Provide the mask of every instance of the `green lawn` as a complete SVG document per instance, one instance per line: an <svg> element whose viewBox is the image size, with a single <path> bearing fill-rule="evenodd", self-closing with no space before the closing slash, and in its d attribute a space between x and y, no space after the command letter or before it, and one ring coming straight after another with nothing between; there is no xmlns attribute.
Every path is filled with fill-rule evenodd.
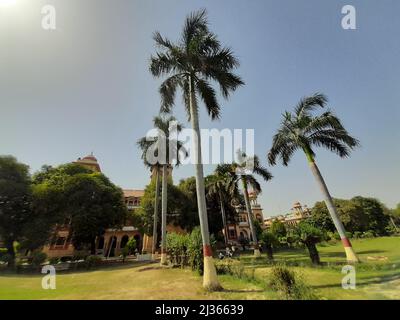
<svg viewBox="0 0 400 320"><path fill-rule="evenodd" d="M211 293L204 291L201 285L201 277L188 270L161 268L156 264L140 264L109 268L93 271L61 274L57 275L57 290L42 290L41 285L41 275L8 275L0 274L0 299L276 299L277 295L266 287L266 278L271 267L265 263L265 257L255 260L248 255L243 255L240 259L249 270L254 268L257 281L251 283L228 276L219 276L225 291L221 292ZM364 262L356 267L357 275L357 290L345 290L341 288L341 280L343 276L340 269L345 262L345 257L340 244L320 247L321 261L331 263L318 268L310 266L306 252L302 250L284 251L275 254L276 261L294 265L294 269L301 273L306 283L312 287L320 298L333 299L400 299L400 238L396 237L359 240L353 241L353 246ZM386 256L388 260L379 262L368 260L367 257ZM336 263L341 261L342 265Z"/></svg>
<svg viewBox="0 0 400 320"><path fill-rule="evenodd" d="M306 250L281 251L275 254L275 261L279 263L284 263L291 266L303 277L305 282L312 287L320 298L325 299L400 299L400 237L384 237L380 238L352 240L352 245L363 263L355 266L356 270L356 278L357 284L355 290L344 290L341 286L341 281L344 275L341 272L343 267L346 263L345 255L341 244L319 246L321 261L325 264L320 267L315 267L311 265ZM256 268L255 275L261 279L266 277L270 269L262 260L256 260L250 256L242 256L240 260L249 268ZM387 260L379 261L371 259L384 256Z"/></svg>

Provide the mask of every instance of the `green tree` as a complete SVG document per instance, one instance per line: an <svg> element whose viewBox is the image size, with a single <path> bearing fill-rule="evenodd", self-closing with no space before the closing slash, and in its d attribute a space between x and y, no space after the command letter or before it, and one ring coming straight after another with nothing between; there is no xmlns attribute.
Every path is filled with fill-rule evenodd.
<svg viewBox="0 0 400 320"><path fill-rule="evenodd" d="M270 231L265 230L261 233L260 237L260 241L264 248L266 249L268 260L272 261L273 259L273 248L279 245L279 241L275 234L274 234Z"/></svg>
<svg viewBox="0 0 400 320"><path fill-rule="evenodd" d="M366 198L358 196L349 200L339 199L333 199L334 204L337 209L338 215L346 230L352 233L357 232L364 232L370 230L379 235L386 235L386 229L390 222L387 209L378 200L371 198ZM315 225L327 231L333 232L335 228L333 223L329 216L329 212L324 202L317 202L312 209L312 214L311 219Z"/></svg>
<svg viewBox="0 0 400 320"><path fill-rule="evenodd" d="M50 215L55 212L58 212L57 219L60 222L65 222L69 224L74 246L78 249L89 247L94 254L96 237L103 235L106 229L121 226L125 221L127 214L126 207L124 203L122 190L111 182L107 177L100 173L96 173L78 164L66 164L55 168L45 166L41 171L34 175L33 186L38 195L35 211ZM48 230L55 232L54 226Z"/></svg>
<svg viewBox="0 0 400 320"><path fill-rule="evenodd" d="M207 200L215 197L218 199L221 212L221 216L223 225L225 246L229 245L228 244L228 230L227 223L226 206L226 202L231 203L233 199L238 198L238 190L234 181L231 176L227 174L220 171L220 166L218 166L213 175L211 175L206 178Z"/></svg>
<svg viewBox="0 0 400 320"><path fill-rule="evenodd" d="M22 239L24 235L23 231L26 224L32 217L30 205L31 205L31 195L32 193L30 185L29 167L17 161L17 159L11 156L0 156L0 236L5 244L10 259L8 264L9 268L14 266L15 258L14 242Z"/></svg>
<svg viewBox="0 0 400 320"><path fill-rule="evenodd" d="M220 115L220 106L217 99L217 94L211 83L219 84L223 97L227 98L229 94L243 84L242 80L232 72L239 64L230 49L222 47L216 36L209 29L205 9L191 14L186 19L179 43L174 43L155 32L153 39L161 50L151 57L150 70L153 75L157 77L165 76L168 78L160 85L161 103L161 111L170 112L174 104L177 89L180 88L183 93L184 104L194 132L194 155L199 217L204 249L204 271L203 286L214 291L221 288L217 278L215 266L213 261L207 217L204 177L202 159L198 109L199 98L204 102L207 110L212 119L217 119Z"/></svg>
<svg viewBox="0 0 400 320"><path fill-rule="evenodd" d="M276 219L276 220L273 221L270 228L270 232L274 235L279 239L286 237L287 233L287 231L284 223Z"/></svg>
<svg viewBox="0 0 400 320"><path fill-rule="evenodd" d="M355 253L347 236L342 222L339 218L331 196L323 178L315 162L315 156L314 147L324 147L331 151L336 153L341 157L346 157L350 155L350 151L359 145L358 140L352 137L346 130L339 119L331 111L327 111L317 116L313 116L312 113L317 107L325 108L327 101L327 97L322 94L315 94L315 95L301 99L293 113L285 112L281 127L278 130L273 139L273 145L268 155L269 163L274 166L278 157L282 160L283 165L287 166L294 152L299 149L305 153L311 170L323 195L332 219L337 230L341 237L345 250L348 262L358 262L359 260Z"/></svg>
<svg viewBox="0 0 400 320"><path fill-rule="evenodd" d="M239 162L233 163L231 167L230 173L237 185L241 180L243 194L250 228L251 233L251 237L254 245L254 254L256 258L260 256L257 233L254 224L254 218L250 202L249 193L249 188L251 188L257 195L261 193L262 189L260 184L254 175L256 174L262 177L264 181L268 181L272 179L273 176L271 174L266 168L262 166L258 157L258 156L249 157L243 152L239 150L238 153L239 157Z"/></svg>
<svg viewBox="0 0 400 320"><path fill-rule="evenodd" d="M320 260L319 253L317 249L316 244L322 241L326 238L324 232L317 228L311 223L308 221L301 221L298 225L291 229L291 235L296 241L301 243L305 245L309 253L310 258L312 263L318 265L320 264Z"/></svg>
<svg viewBox="0 0 400 320"><path fill-rule="evenodd" d="M166 266L167 262L166 238L167 216L167 192L168 182L167 184L168 171L173 165L177 166L180 162L180 156L182 151L186 155L182 142L172 138L182 130L182 125L178 123L174 117L165 118L161 116L158 116L153 119L154 128L158 131L154 139L149 139L149 137L144 137L139 140L138 144L142 151L142 158L147 166L151 166L156 172L156 191L155 198L153 234L157 235L154 230L157 230L158 193L158 181L159 169L162 168L162 193L161 238L161 264ZM157 238L153 239L153 254L155 249L155 245Z"/></svg>

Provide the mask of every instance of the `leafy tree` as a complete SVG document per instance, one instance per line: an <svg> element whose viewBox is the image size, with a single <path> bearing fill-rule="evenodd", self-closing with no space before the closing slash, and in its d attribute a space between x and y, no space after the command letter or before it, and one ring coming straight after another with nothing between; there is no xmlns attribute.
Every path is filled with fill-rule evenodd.
<svg viewBox="0 0 400 320"><path fill-rule="evenodd" d="M193 229L198 223L197 215L195 209L193 209L194 204L180 188L173 185L172 180L168 182L168 196L167 200L168 204L168 222L189 231ZM153 235L152 230L154 206L155 185L155 181L152 181L145 189L144 195L141 201L141 208L137 211L141 221L140 224L146 234ZM160 226L157 231L158 233L162 232Z"/></svg>
<svg viewBox="0 0 400 320"><path fill-rule="evenodd" d="M320 265L320 260L319 253L317 249L316 244L324 240L326 236L323 231L317 228L311 223L308 221L301 221L298 225L291 229L291 235L296 241L301 243L305 245L308 250L310 258L313 264Z"/></svg>
<svg viewBox="0 0 400 320"><path fill-rule="evenodd" d="M32 192L30 185L29 166L18 162L17 159L11 156L0 156L0 236L5 244L9 258L8 263L9 268L14 266L15 258L14 242L23 239L24 226L29 222L32 217L31 207L30 209Z"/></svg>
<svg viewBox="0 0 400 320"><path fill-rule="evenodd" d="M228 245L228 230L227 223L226 208L229 207L233 199L237 197L238 193L235 182L230 175L219 172L219 167L217 167L214 174L207 177L206 182L207 198L208 202L213 200L214 197L216 197L220 207L223 226L224 234L225 245Z"/></svg>
<svg viewBox="0 0 400 320"><path fill-rule="evenodd" d="M270 231L276 238L280 239L286 237L287 233L286 227L285 227L284 223L278 220L274 220L271 225L270 230Z"/></svg>
<svg viewBox="0 0 400 320"><path fill-rule="evenodd" d="M390 222L388 214L387 214L389 210L378 200L373 198L367 198L358 196L351 199L351 202L361 207L363 212L367 219L367 230L372 230L375 234L380 235L386 235L386 229Z"/></svg>
<svg viewBox="0 0 400 320"><path fill-rule="evenodd" d="M273 145L268 154L268 160L271 165L275 165L278 157L282 160L283 165L287 166L291 158L296 150L302 150L305 154L312 172L321 190L335 226L341 237L345 250L348 262L358 262L359 260L354 251L349 240L346 236L346 232L342 223L338 216L336 208L323 178L315 162L315 156L314 147L323 147L338 154L342 158L350 155L350 151L359 145L358 140L352 137L343 126L340 120L331 111L327 111L315 117L312 113L317 107L325 108L327 101L327 97L322 94L314 94L313 96L307 97L300 100L293 113L285 112L281 126L278 130L273 139Z"/></svg>
<svg viewBox="0 0 400 320"><path fill-rule="evenodd" d="M265 181L269 181L273 177L266 168L262 166L257 156L249 157L242 151L238 150L238 153L240 162L237 162L230 165L225 165L219 170L228 173L234 182L233 184L238 188L237 184L241 181L244 199L251 233L251 237L254 245L254 253L256 257L260 256L257 234L254 225L254 219L250 202L249 193L249 187L257 194L261 193L261 187L254 174L261 176ZM249 164L251 164L251 168L249 168Z"/></svg>
<svg viewBox="0 0 400 320"><path fill-rule="evenodd" d="M189 15L185 22L180 41L175 43L161 36L159 32L155 33L153 38L160 49L155 55L151 57L150 70L153 75L157 77L165 76L168 78L160 85L161 103L161 111L169 113L174 105L177 88L180 88L183 94L183 102L193 129L195 133L194 144L195 167L199 217L204 250L204 269L203 286L209 289L220 289L221 287L217 279L216 271L212 256L207 216L203 166L201 162L201 145L198 108L199 98L203 101L211 118L216 119L220 117L220 106L217 99L217 94L212 84L219 84L223 97L228 98L229 94L237 89L244 82L232 72L240 64L230 49L222 47L215 34L209 30L206 11L202 10Z"/></svg>
<svg viewBox="0 0 400 320"><path fill-rule="evenodd" d="M182 142L175 139L171 136L178 134L182 129L182 125L178 123L174 117L165 118L161 116L158 116L153 119L154 128L158 131L154 141L149 140L148 137L144 137L139 140L138 144L142 151L142 158L147 166L150 166L156 170L156 188L154 214L154 219L153 234L157 227L157 219L156 221L158 206L158 181L159 169L162 168L162 204L161 227L161 264L163 265L167 264L166 248L167 222L167 192L168 182L167 184L168 169L173 165L178 166L180 162L180 155L183 150L184 156L186 156L186 152L183 148ZM153 252L154 254L156 239L153 239ZM152 157L154 157L153 161L149 162L150 153Z"/></svg>
<svg viewBox="0 0 400 320"><path fill-rule="evenodd" d="M65 194L70 203L68 207L71 214L71 219L72 241L75 247L79 249L90 243L92 255L95 253L95 241L96 237L102 236L108 228L121 227L125 221L127 214L126 207L123 201L123 193L120 188L112 184L110 180L100 173L94 173L90 174L78 174L71 177L66 181L65 188Z"/></svg>
<svg viewBox="0 0 400 320"><path fill-rule="evenodd" d="M272 261L273 259L273 248L279 245L279 241L275 234L274 234L270 231L269 231L266 230L261 233L260 238L261 242L263 246L266 250L268 259Z"/></svg>
<svg viewBox="0 0 400 320"><path fill-rule="evenodd" d="M386 213L387 209L377 200L372 198L366 198L358 196L349 200L337 199L333 199L334 204L337 209L338 214L345 228L351 233L358 232L362 232L370 230L379 235L386 235L386 229L390 222L389 217ZM332 221L329 217L329 212L324 202L317 202L312 209L312 214L311 219L315 225L327 231L336 231Z"/></svg>
<svg viewBox="0 0 400 320"><path fill-rule="evenodd" d="M116 186L106 177L100 173L95 173L88 169L78 164L68 164L53 168L47 166L34 176L34 189L37 193L37 197L35 205L35 211L43 215L51 215L55 212L58 212L56 220L69 223L73 243L77 250L90 246L92 253L94 253L96 237L103 235L106 229L121 226L124 222L126 218L126 207L124 203L122 190ZM48 228L54 232L54 228Z"/></svg>

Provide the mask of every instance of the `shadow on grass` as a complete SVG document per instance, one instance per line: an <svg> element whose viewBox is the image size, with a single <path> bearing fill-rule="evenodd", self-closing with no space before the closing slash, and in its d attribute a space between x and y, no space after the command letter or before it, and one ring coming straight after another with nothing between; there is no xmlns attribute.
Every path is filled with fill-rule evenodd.
<svg viewBox="0 0 400 320"><path fill-rule="evenodd" d="M358 282L357 286L364 286L372 284L384 284L387 282L395 281L396 280L400 280L400 275L396 274L398 275L389 275L380 277L372 276L364 279ZM311 285L311 287L315 289L332 288L341 288L341 284L327 284L325 285Z"/></svg>

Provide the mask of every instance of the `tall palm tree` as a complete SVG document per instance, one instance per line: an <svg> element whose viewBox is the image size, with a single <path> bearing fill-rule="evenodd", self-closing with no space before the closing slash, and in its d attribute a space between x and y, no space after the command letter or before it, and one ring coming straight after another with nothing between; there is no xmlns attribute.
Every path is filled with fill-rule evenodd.
<svg viewBox="0 0 400 320"><path fill-rule="evenodd" d="M256 174L262 177L264 181L268 181L273 178L272 174L264 167L260 163L258 156L249 157L243 152L239 151L239 155L240 163L233 163L233 175L235 173L237 182L241 179L243 193L251 234L252 239L254 247L254 257L260 257L261 255L258 243L257 234L254 225L254 218L250 202L249 193L249 187L257 194L261 193L261 187L254 174Z"/></svg>
<svg viewBox="0 0 400 320"><path fill-rule="evenodd" d="M155 250L155 245L157 238L158 189L159 171L161 167L162 173L162 193L161 197L162 201L161 218L161 264L163 265L167 264L166 238L167 216L167 184L168 170L173 165L179 165L182 152L186 153L184 148L182 142L173 138L172 134L178 134L182 129L182 125L177 122L175 118L171 116L167 118L159 116L153 118L154 127L157 131L157 135L154 140L147 137L140 138L137 145L143 150L142 157L146 165L154 167L156 171L156 195L155 197L153 233L153 254ZM155 158L150 161L149 156L154 156Z"/></svg>
<svg viewBox="0 0 400 320"><path fill-rule="evenodd" d="M228 174L221 169L223 165L218 165L213 175L209 176L207 182L207 187L208 191L207 196L211 197L216 196L220 203L221 216L222 218L224 235L225 245L228 246L228 234L227 221L224 202L225 204L227 200L230 202L234 199L238 198L238 190L235 182L231 175Z"/></svg>
<svg viewBox="0 0 400 320"><path fill-rule="evenodd" d="M205 193L203 166L201 161L202 157L198 110L198 98L203 101L211 118L216 119L220 117L220 106L217 100L216 92L212 85L212 82L218 83L223 97L228 98L230 94L243 84L242 80L232 72L240 64L229 48L222 47L216 36L209 29L205 9L191 14L186 19L180 40L176 44L163 37L157 31L153 38L161 50L151 57L150 68L151 73L157 77L165 76L168 78L160 85L161 103L161 111L170 112L174 104L176 92L179 87L182 91L184 104L194 132L193 138L196 178L196 186L200 224L203 243L204 265L203 286L211 290L216 290L221 288L216 275L215 266L212 257L212 250L210 245Z"/></svg>
<svg viewBox="0 0 400 320"><path fill-rule="evenodd" d="M148 149L151 145L147 143L145 136L138 141L138 146L142 151L142 155L141 157L146 167L150 168L150 170L156 175L152 177L154 178L156 183L155 190L154 208L153 221L153 229L152 252L152 258L154 261L156 254L157 239L158 221L158 216L159 208L158 210L159 200L159 194L160 186L159 188L160 180L160 171L162 166L159 163L151 164L147 161L146 157Z"/></svg>
<svg viewBox="0 0 400 320"><path fill-rule="evenodd" d="M315 154L312 147L323 147L337 154L342 158L350 156L350 151L359 145L359 141L351 136L349 134L343 126L340 120L329 110L317 116L312 115L312 112L319 107L324 108L327 103L327 97L319 92L313 95L302 99L295 108L293 113L285 112L281 126L278 130L273 139L273 145L268 155L269 163L275 166L277 157L281 159L283 165L287 166L292 156L296 150L302 150L306 156L311 170L323 194L327 206L335 226L342 240L348 262L358 262L359 260L354 251L349 240L346 236L345 230L342 223L339 218L330 194L323 178L315 162Z"/></svg>

